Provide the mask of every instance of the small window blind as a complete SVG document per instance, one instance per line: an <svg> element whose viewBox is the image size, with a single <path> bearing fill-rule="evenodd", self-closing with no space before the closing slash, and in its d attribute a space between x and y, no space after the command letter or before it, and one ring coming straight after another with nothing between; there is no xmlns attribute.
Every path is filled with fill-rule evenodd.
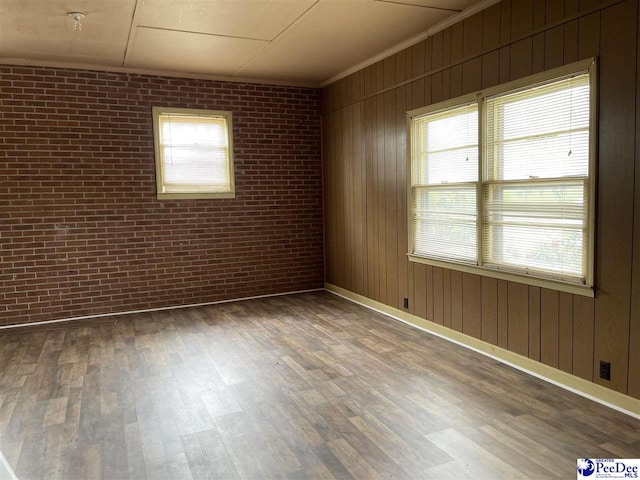
<svg viewBox="0 0 640 480"><path fill-rule="evenodd" d="M477 264L477 202L478 176L478 110L477 103L467 105L416 117L413 121L412 189L413 217L413 254L432 258Z"/></svg>
<svg viewBox="0 0 640 480"><path fill-rule="evenodd" d="M161 183L160 188L162 193L227 193L232 191L230 154L228 125L226 116L172 113L159 113L158 118L159 151L161 164Z"/></svg>
<svg viewBox="0 0 640 480"><path fill-rule="evenodd" d="M486 157L484 166L482 248L484 266L500 269L520 271L576 282L585 282L589 234L589 206L590 84L588 73L513 92L485 98L485 139Z"/></svg>

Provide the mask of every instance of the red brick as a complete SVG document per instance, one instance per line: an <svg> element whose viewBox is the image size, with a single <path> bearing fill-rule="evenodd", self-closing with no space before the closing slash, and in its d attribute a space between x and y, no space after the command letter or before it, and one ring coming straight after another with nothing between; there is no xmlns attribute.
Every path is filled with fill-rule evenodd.
<svg viewBox="0 0 640 480"><path fill-rule="evenodd" d="M0 174L5 190L0 193L0 324L24 323L70 317L204 302L322 287L323 267L319 91L314 89L62 69L0 66ZM233 111L237 198L220 200L157 200L151 110L152 105Z"/></svg>

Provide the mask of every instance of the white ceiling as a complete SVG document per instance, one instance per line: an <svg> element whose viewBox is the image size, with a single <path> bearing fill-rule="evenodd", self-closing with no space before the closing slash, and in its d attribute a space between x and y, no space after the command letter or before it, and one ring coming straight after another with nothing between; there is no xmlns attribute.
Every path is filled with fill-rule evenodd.
<svg viewBox="0 0 640 480"><path fill-rule="evenodd" d="M0 62L13 60L87 65L161 71L185 74L216 75L241 79L249 78L316 85L377 54L423 32L473 4L479 0L0 0ZM81 32L74 31L72 19L66 15L71 10L85 13Z"/></svg>

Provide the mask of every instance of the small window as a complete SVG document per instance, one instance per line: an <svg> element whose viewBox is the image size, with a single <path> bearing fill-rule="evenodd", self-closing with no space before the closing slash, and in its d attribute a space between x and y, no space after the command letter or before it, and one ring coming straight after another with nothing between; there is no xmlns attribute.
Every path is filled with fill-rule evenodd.
<svg viewBox="0 0 640 480"><path fill-rule="evenodd" d="M232 127L232 112L188 109L177 109L153 107L154 133L156 162L157 190L158 198L188 199L209 198L233 198L235 194L234 181Z"/></svg>
<svg viewBox="0 0 640 480"><path fill-rule="evenodd" d="M595 63L592 59L453 100L409 112L410 164L410 236L409 255L412 260L517 281L555 288L564 286L573 293L592 295L594 238L595 184Z"/></svg>

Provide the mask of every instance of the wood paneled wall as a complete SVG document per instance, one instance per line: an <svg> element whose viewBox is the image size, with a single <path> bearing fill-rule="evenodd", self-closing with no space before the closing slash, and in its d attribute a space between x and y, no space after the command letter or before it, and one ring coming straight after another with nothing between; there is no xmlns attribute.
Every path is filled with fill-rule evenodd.
<svg viewBox="0 0 640 480"><path fill-rule="evenodd" d="M326 281L402 310L404 297L408 297L411 313L640 399L640 85L640 52L638 48L638 1L634 0L505 0L415 45L323 88L323 142L325 183ZM593 56L599 59L599 141L596 276L597 291L594 299L407 261L406 111ZM601 359L612 362L612 381L598 379L598 366Z"/></svg>

